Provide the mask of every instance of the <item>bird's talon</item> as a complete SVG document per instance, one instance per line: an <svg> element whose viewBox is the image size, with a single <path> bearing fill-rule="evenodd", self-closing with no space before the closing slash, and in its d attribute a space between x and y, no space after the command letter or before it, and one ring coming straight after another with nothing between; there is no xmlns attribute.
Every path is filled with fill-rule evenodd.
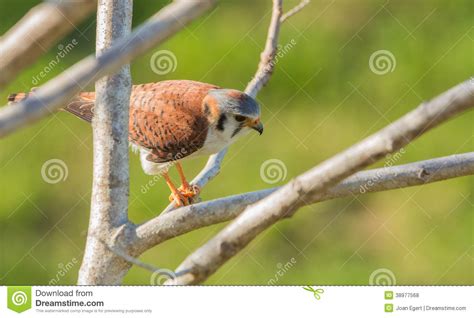
<svg viewBox="0 0 474 318"><path fill-rule="evenodd" d="M170 202L175 202L176 206L179 207L185 206L190 204L190 201L183 193L179 192L177 194L173 194L175 193L170 194L169 199Z"/></svg>
<svg viewBox="0 0 474 318"><path fill-rule="evenodd" d="M194 193L194 196L198 196L200 193L200 187L196 185L191 185L193 193Z"/></svg>
<svg viewBox="0 0 474 318"><path fill-rule="evenodd" d="M193 185L183 186L183 185L178 189L181 193L181 194L188 198L192 198L200 194L200 189L197 185Z"/></svg>

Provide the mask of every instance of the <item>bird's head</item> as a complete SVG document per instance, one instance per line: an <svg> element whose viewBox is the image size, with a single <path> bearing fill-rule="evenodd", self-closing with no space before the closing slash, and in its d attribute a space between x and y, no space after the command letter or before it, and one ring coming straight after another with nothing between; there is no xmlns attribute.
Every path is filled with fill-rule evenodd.
<svg viewBox="0 0 474 318"><path fill-rule="evenodd" d="M233 138L245 133L250 129L255 130L261 134L263 133L263 125L260 121L260 106L252 97L240 91L231 89L214 89L209 91L202 104L203 110L212 126L214 126L217 131L230 138Z"/></svg>

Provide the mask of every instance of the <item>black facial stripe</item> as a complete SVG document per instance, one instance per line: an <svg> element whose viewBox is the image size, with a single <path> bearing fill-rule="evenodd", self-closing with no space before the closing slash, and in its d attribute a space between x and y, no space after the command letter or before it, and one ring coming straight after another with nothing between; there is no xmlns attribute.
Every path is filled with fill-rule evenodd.
<svg viewBox="0 0 474 318"><path fill-rule="evenodd" d="M220 115L219 120L218 120L216 128L220 131L223 131L224 129L224 123L226 122L227 118L225 114L221 114L223 115Z"/></svg>
<svg viewBox="0 0 474 318"><path fill-rule="evenodd" d="M206 116L210 115L210 111L209 106L207 103L205 103L204 108L204 113Z"/></svg>
<svg viewBox="0 0 474 318"><path fill-rule="evenodd" d="M242 127L240 124L234 131L231 136L231 138L235 136L242 128Z"/></svg>

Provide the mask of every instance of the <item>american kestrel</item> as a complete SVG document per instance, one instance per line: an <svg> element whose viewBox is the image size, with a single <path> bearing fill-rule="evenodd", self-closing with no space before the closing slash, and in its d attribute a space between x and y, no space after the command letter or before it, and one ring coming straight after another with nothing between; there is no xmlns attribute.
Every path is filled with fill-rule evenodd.
<svg viewBox="0 0 474 318"><path fill-rule="evenodd" d="M190 204L190 199L199 193L199 188L189 184L185 177L180 163L183 159L203 155L210 155L218 152L228 146L251 129L257 130L261 135L264 127L260 121L260 108L255 99L240 91L232 89L223 89L215 85L187 80L172 80L146 84L133 85L130 100L129 133L129 142L133 149L139 152L141 164L145 173L151 175L162 175L171 190L170 201L175 200L178 206ZM90 123L94 114L95 92L82 92L66 106L65 110ZM179 188L174 185L168 174L168 170L172 163L176 165L182 184ZM26 98L29 94L21 93L9 95L9 102L17 102Z"/></svg>

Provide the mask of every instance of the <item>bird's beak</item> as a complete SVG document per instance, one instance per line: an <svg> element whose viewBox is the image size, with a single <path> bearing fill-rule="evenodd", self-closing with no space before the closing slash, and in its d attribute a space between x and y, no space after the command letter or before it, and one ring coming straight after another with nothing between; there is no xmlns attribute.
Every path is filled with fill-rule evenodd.
<svg viewBox="0 0 474 318"><path fill-rule="evenodd" d="M262 123L257 118L257 120L252 122L249 126L249 128L256 130L261 135L263 132L264 131L264 127Z"/></svg>

